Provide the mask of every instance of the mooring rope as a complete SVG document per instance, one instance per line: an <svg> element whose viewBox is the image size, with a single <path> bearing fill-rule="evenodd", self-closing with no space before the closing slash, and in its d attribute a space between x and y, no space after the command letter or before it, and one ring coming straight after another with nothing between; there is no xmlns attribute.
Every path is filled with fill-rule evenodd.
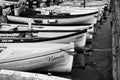
<svg viewBox="0 0 120 80"><path fill-rule="evenodd" d="M112 51L112 49L111 48L105 49L97 49L85 48L85 50L96 51Z"/></svg>

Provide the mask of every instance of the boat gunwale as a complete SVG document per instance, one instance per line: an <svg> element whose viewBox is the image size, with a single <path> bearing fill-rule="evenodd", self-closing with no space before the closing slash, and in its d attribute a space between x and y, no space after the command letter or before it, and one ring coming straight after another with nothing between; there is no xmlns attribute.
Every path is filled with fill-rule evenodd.
<svg viewBox="0 0 120 80"><path fill-rule="evenodd" d="M62 39L70 37L77 35L79 35L87 32L87 29L86 29L81 32L74 32L70 34L68 34L61 36L49 38L45 37L46 38L42 37L37 37L39 38L35 37L37 38L31 38L33 37L26 39L27 38L23 38L21 39L22 38L14 39L16 38L10 39L12 38L5 39L7 38L4 39L0 38L0 43L22 43L20 42L24 43L29 42L40 42L49 41ZM1 42L3 41L1 40L14 40L9 42L10 41L7 42L3 42L5 41ZM22 40L23 41L21 41L21 40Z"/></svg>
<svg viewBox="0 0 120 80"><path fill-rule="evenodd" d="M56 49L60 51L56 51L49 53L51 54L46 54L44 55L31 57L22 59L16 60L12 60L6 61L8 60L4 61L0 61L0 65L1 64L12 62L20 61L24 60L37 58L50 55L53 54L60 53L58 52L62 52L64 51L60 49ZM72 49L74 48L68 48L66 50ZM65 49L65 47L63 48ZM69 54L69 53L68 52L68 54ZM71 53L71 55L72 55L72 54Z"/></svg>
<svg viewBox="0 0 120 80"><path fill-rule="evenodd" d="M29 17L31 16L26 17L28 16L20 16L7 15L7 17L11 16L10 17L23 18L31 18L36 19L36 18L40 19L38 18L43 19L60 19L73 18L82 17L89 16L95 14L96 14L100 11L97 11L93 12L84 14L80 14L70 15L65 15L61 16L57 15L39 15L32 17L34 16Z"/></svg>

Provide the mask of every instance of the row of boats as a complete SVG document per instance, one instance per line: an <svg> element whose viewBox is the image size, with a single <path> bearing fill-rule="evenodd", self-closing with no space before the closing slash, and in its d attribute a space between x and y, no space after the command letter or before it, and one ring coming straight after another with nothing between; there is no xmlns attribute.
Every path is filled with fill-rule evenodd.
<svg viewBox="0 0 120 80"><path fill-rule="evenodd" d="M60 6L56 5L48 7L42 8L34 8L30 9L28 8L24 5L14 9L15 14L13 15L9 14L8 13L7 18L10 23L3 23L1 24L0 33L0 44L1 46L0 51L1 49L0 58L0 68L4 69L17 70L25 71L34 70L38 70L64 72L71 72L73 63L74 55L76 54L75 47L84 48L88 39L92 39L92 34L90 33L94 32L94 25L98 23L97 22L101 20L106 12L106 7L108 11L109 9L110 1L106 1L100 0L102 1L94 1L88 2L86 7L76 5L76 4L81 2L76 1L64 2L59 5ZM67 4L70 3L69 5Z"/></svg>

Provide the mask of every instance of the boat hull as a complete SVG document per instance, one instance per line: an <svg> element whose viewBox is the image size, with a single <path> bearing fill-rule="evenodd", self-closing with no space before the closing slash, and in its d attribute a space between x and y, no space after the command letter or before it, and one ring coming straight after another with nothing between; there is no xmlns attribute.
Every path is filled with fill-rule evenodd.
<svg viewBox="0 0 120 80"><path fill-rule="evenodd" d="M25 28L23 24L21 28L19 27L18 31L13 31L15 30L9 31L12 29L14 29L15 24L13 27L13 25L11 26L6 26L8 27L7 29L9 30L3 29L5 28L1 29L0 34L0 43L24 43L28 42L33 43L45 42L54 43L62 43L69 44L71 42L77 42L79 46L84 47L86 44L86 33L88 28L92 26L91 25L87 26L83 26L65 27L56 26L55 28L55 26L51 27L45 26L34 26L32 29L32 36L29 34L27 34L31 32L28 31L28 27L26 26ZM19 35L23 34L25 33L26 36L23 37ZM41 30L40 31L35 33L33 32L37 30ZM19 26L18 24L17 26ZM52 33L51 31L52 29ZM44 32L45 31L47 32Z"/></svg>
<svg viewBox="0 0 120 80"><path fill-rule="evenodd" d="M80 47L84 47L86 44L86 33L82 33L84 34L80 34L69 37L59 39L55 40L47 41L45 42L56 43L62 43L69 44L71 42L76 42ZM41 35L43 36L47 36L50 35L50 33L45 33L47 34L43 33L43 35L42 35L42 31L40 34ZM55 34L51 34L53 36L56 36L57 33L53 33ZM64 34L66 33L61 33Z"/></svg>
<svg viewBox="0 0 120 80"><path fill-rule="evenodd" d="M51 50L51 51L48 50L48 52L47 52L47 49L46 50L44 49L46 51L40 52L41 51L40 48L38 48L38 45L37 48L38 48L37 50L36 49L34 49L34 53L30 52L28 53L28 51L32 51L28 49L29 48L33 50L33 48L32 48L28 46L27 48L26 48L26 46L24 46L24 49L16 46L11 48L8 48L8 50L7 51L5 51L3 53L1 53L1 59L0 59L1 61L0 61L0 67L1 69L20 70L20 71L42 70L42 71L55 71L55 72L70 72L72 68L72 63L73 63L73 55L68 53L65 51L64 50L68 50L68 51L71 50L69 48L68 49L67 48L65 49L65 47L62 48L62 47L59 49L59 48L53 51ZM5 44L5 45L10 45L10 44ZM64 48L64 50L59 50ZM6 52L9 51L8 53ZM23 43L22 45L24 45ZM43 46L44 44L42 44ZM16 54L17 56L15 56ZM15 45L15 44L12 44ZM51 47L52 47L52 44ZM57 44L56 47L57 47ZM25 49L27 49L25 50ZM14 53L12 54L12 53ZM4 54L2 55L2 54ZM6 56L8 56L6 57ZM17 43L18 44L18 43ZM34 44L33 44L34 45ZM40 44L41 45L41 44ZM59 45L60 46L60 45ZM34 46L35 47L35 46ZM19 48L19 49L18 49ZM72 48L71 48L72 49ZM73 52L74 53L74 52Z"/></svg>
<svg viewBox="0 0 120 80"><path fill-rule="evenodd" d="M83 24L95 24L97 20L94 16L96 15L95 14L91 15L86 16L88 15L79 17L69 18L55 19L43 19L42 25L43 24L44 24L48 25L46 24L51 25L70 25ZM38 21L42 19L37 18L39 19L34 18L33 21L33 23L37 24L35 23L40 24L42 24L37 22L40 22Z"/></svg>
<svg viewBox="0 0 120 80"><path fill-rule="evenodd" d="M68 67L69 66L72 66L72 63L70 62L73 62L73 56L71 55L69 55L63 52L60 52L55 54L49 55L47 55L43 57L39 57L30 59L23 60L13 61L6 63L8 62L2 63L0 63L0 68L2 69L17 70L24 71L37 70L48 71L63 72L70 72L72 68L73 67ZM54 60L50 59L53 57L56 58L61 57L61 59ZM69 64L67 67L66 67L67 64Z"/></svg>
<svg viewBox="0 0 120 80"><path fill-rule="evenodd" d="M66 7L67 8L60 6L53 6L55 7L50 7L50 10L48 7L48 11L40 9L36 9L30 10L29 9L25 11L24 8L25 7L21 7L17 9L15 9L15 12L18 12L16 16L9 15L7 16L8 20L12 22L27 23L32 22L30 23L45 25L70 25L75 24L73 25L80 24L95 24L97 20L95 16L98 14L98 9L82 9L78 8ZM53 12L51 15L49 12L52 8ZM38 13L38 12L42 12L40 13L42 14ZM43 15L42 13L43 11L44 13ZM21 15L18 14L22 13L21 14ZM33 15L32 13L33 11ZM59 11L61 12L58 12Z"/></svg>
<svg viewBox="0 0 120 80"><path fill-rule="evenodd" d="M96 15L94 14L92 15L80 17L70 18L55 19L49 19L35 18L28 18L22 17L12 16L8 15L7 17L10 22L26 23L29 23L30 22L34 24L38 24L43 25L41 24L46 25L71 25L75 24L73 25L80 24L95 24L97 20L94 16Z"/></svg>
<svg viewBox="0 0 120 80"><path fill-rule="evenodd" d="M69 44L71 42L75 42L80 43L78 45L82 47L84 47L86 44L86 33L81 34L77 33L73 33L68 36L52 37L54 38L51 37L50 39L50 36L49 38L50 33L43 33L41 32L38 34L42 35L41 38L42 39L38 39L32 40L34 39L30 40L32 39L28 40L30 39L27 40L19 39L14 40L16 39L4 39L0 40L0 43L27 43L25 42L36 43L44 42L55 43L62 43ZM52 33L52 36L57 36L55 35L59 33ZM46 39L45 35L46 36L48 37ZM64 34L63 32L62 34ZM48 36L47 34L49 34Z"/></svg>
<svg viewBox="0 0 120 80"><path fill-rule="evenodd" d="M20 71L10 70L6 70L2 69L0 72L0 75L4 75L6 77L2 77L2 80L10 79L17 80L24 80L22 79L27 80L32 80L30 79L39 80L72 80L70 79L69 79L57 76L46 74L36 73L26 72Z"/></svg>

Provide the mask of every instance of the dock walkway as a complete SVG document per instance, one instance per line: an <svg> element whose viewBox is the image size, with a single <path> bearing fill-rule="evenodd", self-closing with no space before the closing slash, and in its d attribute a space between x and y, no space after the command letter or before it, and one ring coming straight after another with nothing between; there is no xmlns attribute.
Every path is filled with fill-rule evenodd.
<svg viewBox="0 0 120 80"><path fill-rule="evenodd" d="M114 75L114 80L120 80L120 0L114 0L114 13L115 19L113 24L114 24L116 28L117 26L117 30L119 41L118 39L118 44L119 48L118 46L118 51L116 51L116 56L117 54L116 59L116 66L115 64L116 68L116 75ZM115 68L115 67L114 66L114 68Z"/></svg>

